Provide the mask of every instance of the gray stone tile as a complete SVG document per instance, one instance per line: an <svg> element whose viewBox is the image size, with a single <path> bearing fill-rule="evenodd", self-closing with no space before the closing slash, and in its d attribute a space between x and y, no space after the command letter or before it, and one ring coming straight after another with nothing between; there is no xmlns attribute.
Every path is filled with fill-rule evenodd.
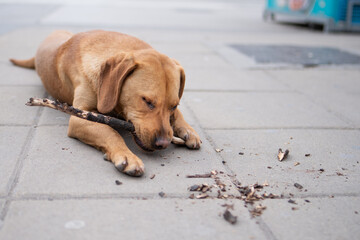
<svg viewBox="0 0 360 240"><path fill-rule="evenodd" d="M216 92L209 93L199 92L187 92L184 96L187 104L195 113L202 127L207 128L269 128L273 127L277 128L298 127L343 127L349 125L336 116L328 112L323 108L315 104L300 94L292 92L278 92L274 93L258 92L236 92L232 93Z"/></svg>
<svg viewBox="0 0 360 240"><path fill-rule="evenodd" d="M214 53L211 49L200 42L184 42L180 39L177 41L167 41L163 42L155 41L150 41L149 43L153 48L162 53L166 54L170 57L176 57L172 55L188 53L186 54L196 53L200 53L207 54Z"/></svg>
<svg viewBox="0 0 360 240"><path fill-rule="evenodd" d="M49 13L57 7L56 5L42 4L1 4L0 13L0 22L3 24L34 24L44 17L44 15Z"/></svg>
<svg viewBox="0 0 360 240"><path fill-rule="evenodd" d="M266 239L256 223L250 220L246 208L236 203L232 214L239 216L237 225L231 225L223 219L222 214L226 209L221 206L226 201L214 200L208 200L158 199L139 200L133 199L116 199L84 200L59 200L49 201L45 200L31 201L14 201L11 205L0 235L1 239L22 239L31 237L31 239L113 239L125 238L136 239L168 239L171 235L178 239L232 239L240 236L246 239Z"/></svg>
<svg viewBox="0 0 360 240"><path fill-rule="evenodd" d="M106 193L138 195L144 194L155 195L162 191L170 195L183 195L188 196L188 187L197 183L208 182L213 184L213 179L192 179L186 178L186 174L204 173L215 169L224 171L222 163L216 157L215 152L203 137L204 142L200 150L191 150L181 147L170 146L167 150L150 153L144 153L136 147L129 133L124 133L129 148L145 162L146 174L140 178L129 177L117 171L112 163L102 160L103 156L101 152L74 139L67 138L67 126L41 126L37 128L32 146L26 159L15 191L17 195L28 194L73 194L77 195ZM119 186L115 184L115 180L119 180L124 183ZM153 174L157 175L153 180L148 179Z"/></svg>
<svg viewBox="0 0 360 240"><path fill-rule="evenodd" d="M297 203L297 205L291 204L287 202L289 200L268 200L263 204L268 207L261 217L269 227L277 239L336 239L354 239L354 237L360 235L360 230L359 226L360 222L360 215L354 212L360 212L360 197L336 197L334 198L306 198L311 202L309 203L305 202L304 199L294 199ZM292 206L298 209L296 210L291 210Z"/></svg>
<svg viewBox="0 0 360 240"><path fill-rule="evenodd" d="M22 85L26 86L31 85L41 85L42 83L35 70L22 68L14 66L9 62L7 63L0 63L0 85L18 85L16 86Z"/></svg>
<svg viewBox="0 0 360 240"><path fill-rule="evenodd" d="M35 24L42 18L47 14L56 9L56 5L44 4L17 4L1 3L0 12L0 35L8 32L25 26L29 26Z"/></svg>
<svg viewBox="0 0 360 240"><path fill-rule="evenodd" d="M12 174L17 163L20 154L23 148L27 136L29 132L30 127L8 127L0 126L0 153L1 151L0 166L1 171L0 178L0 196L4 196L7 194L9 181Z"/></svg>
<svg viewBox="0 0 360 240"><path fill-rule="evenodd" d="M32 125L35 118L38 113L38 107L29 107L25 105L30 97L43 97L45 93L44 87L40 86L29 86L27 87L13 86L11 87L0 87L0 96L2 97L2 101L0 103L0 109L2 109L2 113L0 117L0 124L6 124L10 125L19 124Z"/></svg>
<svg viewBox="0 0 360 240"><path fill-rule="evenodd" d="M196 53L187 53L189 54L180 53L178 54L173 54L172 57L176 59L185 69L190 68L202 68L206 67L207 68L220 68L224 68L224 70L229 69L232 67L220 56L216 54L212 53L208 54Z"/></svg>
<svg viewBox="0 0 360 240"><path fill-rule="evenodd" d="M284 85L275 81L270 77L268 76L262 71L237 70L225 68L226 69L200 68L189 67L185 69L186 79L186 89L193 90L215 90L222 91L220 90L241 91L280 91L289 90Z"/></svg>
<svg viewBox="0 0 360 240"><path fill-rule="evenodd" d="M325 106L331 111L343 117L358 127L360 126L360 112L358 111L360 99L360 81L358 81L360 74L359 70L326 69L328 70L308 70L298 71L294 70L278 71L268 71L269 74L282 83L287 85L293 89L300 91L311 98Z"/></svg>
<svg viewBox="0 0 360 240"><path fill-rule="evenodd" d="M233 30L237 31L242 29L250 23L254 24L254 21L249 21L248 16L258 24L265 25L261 20L261 11L263 10L258 11L258 7L262 8L261 4L255 4L258 5L249 12L249 8L244 9L240 8L234 9L234 3L227 4L225 3L207 2L207 4L200 4L196 2L190 2L185 5L172 2L161 3L161 7L152 3L140 3L136 2L118 2L112 5L81 5L63 6L53 13L42 19L41 23L45 25L64 25L123 26L135 28L147 28L177 30L193 30L208 30L212 31L216 30L225 31ZM234 24L234 22L242 22L242 24Z"/></svg>
<svg viewBox="0 0 360 240"><path fill-rule="evenodd" d="M358 186L360 179L360 166L359 162L360 154L360 132L356 130L318 130L314 129L308 130L285 130L287 129L275 130L270 129L268 130L207 130L216 148L225 149L219 153L231 170L237 175L237 179L242 183L246 185L268 181L269 187L264 190L278 194L287 194L291 193L296 196L300 195L305 196L310 195L359 194L360 190ZM279 148L290 150L289 157L280 163L277 158L277 153ZM294 187L294 183L298 183L305 187L301 191ZM306 158L305 154L312 154ZM239 155L240 151L245 155ZM293 166L297 162L301 164ZM323 168L323 172L318 170Z"/></svg>
<svg viewBox="0 0 360 240"><path fill-rule="evenodd" d="M0 61L7 64L9 63L9 58L22 59L27 59L35 56L37 49L40 44L52 31L57 28L51 29L45 29L30 28L19 30L13 31L7 34L0 36L0 46L7 46L0 48Z"/></svg>

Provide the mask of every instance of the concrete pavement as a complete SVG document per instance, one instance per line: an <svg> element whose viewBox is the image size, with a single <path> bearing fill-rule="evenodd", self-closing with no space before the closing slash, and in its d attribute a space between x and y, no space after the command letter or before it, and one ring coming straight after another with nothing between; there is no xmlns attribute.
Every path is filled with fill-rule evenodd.
<svg viewBox="0 0 360 240"><path fill-rule="evenodd" d="M134 1L130 2L114 1L6 1L0 0L0 151L0 239L244 239L353 239L360 235L360 112L360 64L317 65L310 68L286 63L257 63L253 58L234 49L230 45L288 45L312 47L330 47L360 56L360 35L344 33L328 34L302 27L264 22L261 18L263 1ZM123 133L128 145L145 162L146 172L142 178L131 178L120 173L109 163L103 160L100 152L76 140L67 137L68 116L55 110L24 106L28 98L47 96L36 73L31 70L14 67L8 61L8 57L25 58L33 56L39 43L56 28L78 32L99 28L127 33L149 42L156 49L178 60L184 66L187 78L186 87L180 107L186 118L201 135L203 142L201 150L191 151L181 147L172 146L165 150L149 154L137 149L129 134ZM257 184L266 184L257 194L276 194L277 198L260 200L250 204L241 199L242 187ZM205 183L213 187L207 199L190 199L189 186ZM218 180L226 185L226 196L217 197L219 186L214 178L185 178L190 174L207 173L216 169ZM233 226L222 217L227 207L238 219ZM289 157L281 163L277 159L278 148L291 150ZM259 216L249 213L260 204L266 207ZM300 184L303 188L295 188L294 183Z"/></svg>

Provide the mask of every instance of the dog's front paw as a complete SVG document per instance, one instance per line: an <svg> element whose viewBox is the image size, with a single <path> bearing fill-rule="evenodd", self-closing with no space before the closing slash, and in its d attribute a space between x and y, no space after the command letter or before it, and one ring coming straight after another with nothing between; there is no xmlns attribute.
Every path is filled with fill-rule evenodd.
<svg viewBox="0 0 360 240"><path fill-rule="evenodd" d="M191 149L199 149L201 145L202 142L199 136L195 130L190 127L186 128L187 127L181 127L177 129L176 134L179 137L184 140L187 147Z"/></svg>
<svg viewBox="0 0 360 240"><path fill-rule="evenodd" d="M142 176L145 171L145 168L143 163L142 160L135 155L131 153L127 154L123 154L115 155L114 159L111 160L114 164L117 170L128 175L137 177Z"/></svg>

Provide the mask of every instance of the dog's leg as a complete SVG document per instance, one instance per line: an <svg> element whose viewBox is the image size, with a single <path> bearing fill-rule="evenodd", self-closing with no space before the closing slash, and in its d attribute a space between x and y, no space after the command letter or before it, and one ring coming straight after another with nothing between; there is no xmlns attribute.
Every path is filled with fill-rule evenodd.
<svg viewBox="0 0 360 240"><path fill-rule="evenodd" d="M191 149L199 149L202 142L201 141L199 136L195 130L185 121L182 114L177 108L171 118L171 124L173 128L174 132L174 135L179 137L183 139L184 140L187 147Z"/></svg>
<svg viewBox="0 0 360 240"><path fill-rule="evenodd" d="M102 124L92 122L72 116L71 117L69 123L68 136L71 137L76 138L85 143L95 147L105 153L107 159L114 163L115 167L122 172L132 176L141 176L144 172L144 165L141 159L140 159L129 150L120 134L109 126ZM87 90L78 87L75 92L74 107L84 110L92 111L95 107L93 101L86 97Z"/></svg>

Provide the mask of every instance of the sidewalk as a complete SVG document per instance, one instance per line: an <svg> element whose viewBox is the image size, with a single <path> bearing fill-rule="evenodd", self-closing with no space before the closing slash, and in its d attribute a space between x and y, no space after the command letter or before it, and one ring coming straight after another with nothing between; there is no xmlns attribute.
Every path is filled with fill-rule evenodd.
<svg viewBox="0 0 360 240"><path fill-rule="evenodd" d="M30 0L10 4L0 0L0 152L0 239L217 239L355 239L360 233L360 64L292 64L258 62L238 49L248 45L271 46L295 46L332 48L353 54L354 59L360 55L360 35L343 33L327 34L307 28L261 21L262 1L140 1L127 2L107 1L97 6L96 1L67 3ZM138 149L129 135L124 136L131 150L145 162L146 172L142 178L132 178L120 173L108 162L104 161L101 152L67 136L68 115L49 109L24 106L29 97L45 97L46 93L35 71L14 67L8 62L8 58L28 58L33 56L40 42L55 29L65 29L75 32L97 29L113 30L136 36L151 44L154 48L177 60L184 66L187 78L185 91L180 107L186 119L201 135L203 144L199 152L172 146L165 150L149 154ZM200 192L190 192L189 186L207 184L212 188L208 198L196 199ZM238 219L234 225L227 222L222 216L227 209ZM288 158L281 162L277 160L278 148L290 150ZM187 178L188 175L209 173L214 170L218 173L211 178ZM219 194L222 183L227 186ZM255 185L255 194L250 188Z"/></svg>

